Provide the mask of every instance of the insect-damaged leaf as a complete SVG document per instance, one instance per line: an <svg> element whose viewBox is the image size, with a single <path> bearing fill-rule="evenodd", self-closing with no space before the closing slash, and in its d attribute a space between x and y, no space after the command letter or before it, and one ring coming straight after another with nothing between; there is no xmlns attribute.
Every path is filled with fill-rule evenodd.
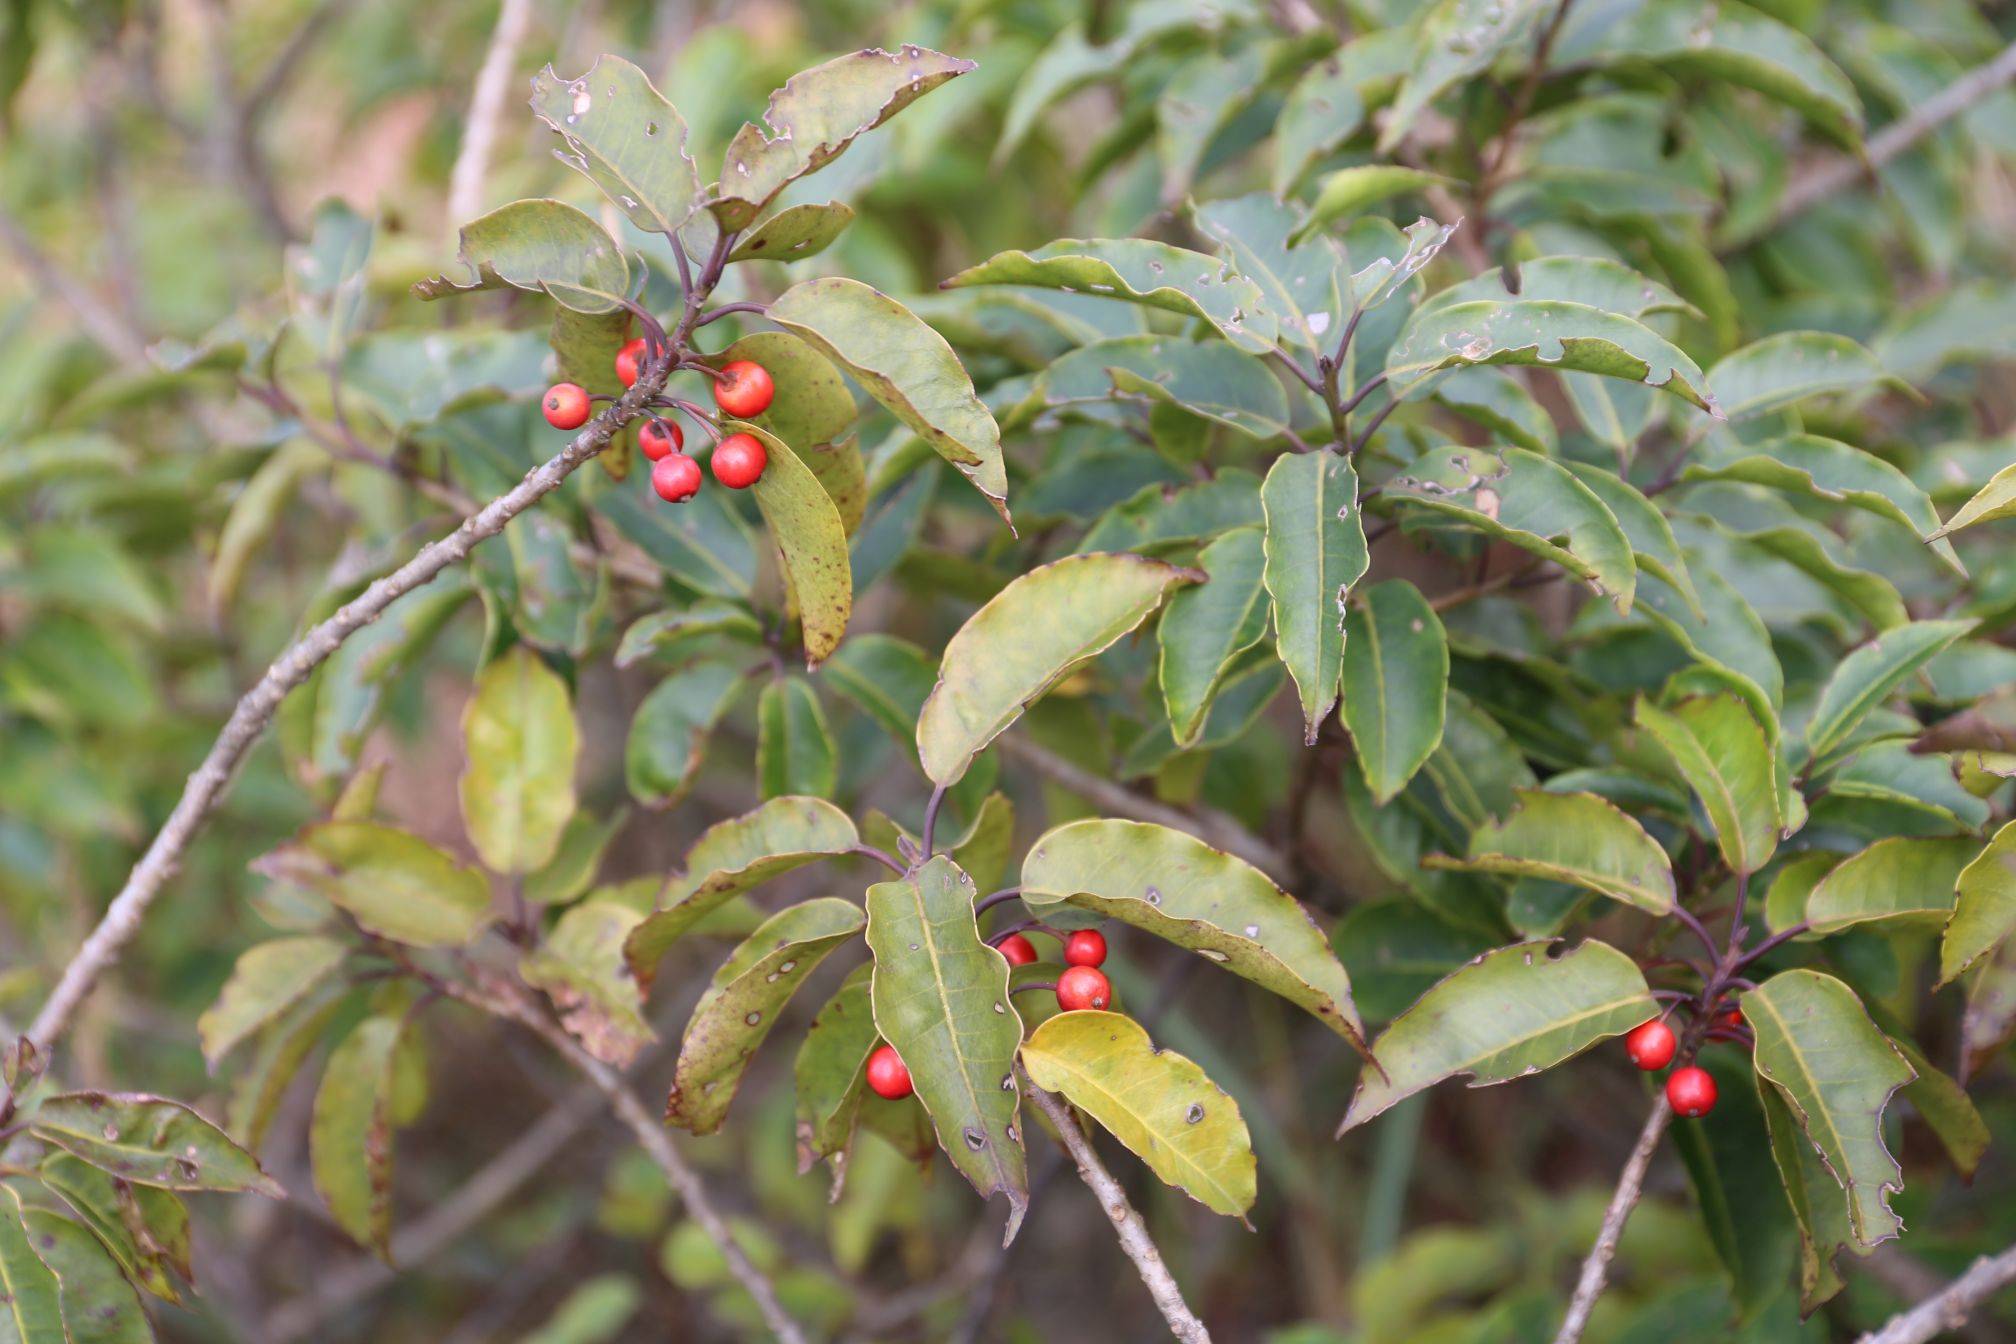
<svg viewBox="0 0 2016 1344"><path fill-rule="evenodd" d="M673 239L694 211L701 187L698 170L687 150L687 126L677 110L656 90L642 70L620 57L604 54L579 78L563 81L550 65L532 80L532 109L566 144L568 153L558 155L596 183L639 229Z"/></svg>
<svg viewBox="0 0 2016 1344"><path fill-rule="evenodd" d="M1385 1074L1366 1071L1338 1131L1340 1135L1421 1090L1458 1074L1471 1074L1474 1086L1503 1082L1557 1065L1604 1039L1626 1032L1658 1013L1638 966L1627 955L1593 939L1571 952L1552 958L1548 941L1517 944L1485 954L1450 974L1389 1025L1372 1046Z"/></svg>
<svg viewBox="0 0 2016 1344"><path fill-rule="evenodd" d="M642 1013L642 990L638 981L628 974L623 955L626 938L641 921L637 910L614 900L590 899L564 912L537 947L521 958L520 973L527 985L544 991L553 1003L563 1025L596 1058L617 1067L627 1067L655 1035Z"/></svg>
<svg viewBox="0 0 2016 1344"><path fill-rule="evenodd" d="M863 965L851 974L816 1015L799 1050L794 1067L797 1148L801 1175L819 1160L830 1160L833 1170L833 1198L838 1199L844 1180L846 1161L866 1093L865 1062L879 1040L870 1002L871 965Z"/></svg>
<svg viewBox="0 0 2016 1344"><path fill-rule="evenodd" d="M1006 477L998 424L975 393L970 377L947 341L901 303L859 281L830 276L796 284L772 303L766 316L854 375L863 388L972 482L1006 520Z"/></svg>
<svg viewBox="0 0 2016 1344"><path fill-rule="evenodd" d="M1303 1008L1362 1051L1364 1038L1346 974L1323 935L1303 907L1256 868L1181 832L1148 823L1095 819L1068 823L1046 832L1030 849L1022 869L1023 898L1033 908L1064 903L1124 921L1189 949Z"/></svg>
<svg viewBox="0 0 2016 1344"><path fill-rule="evenodd" d="M1034 1030L1022 1047L1021 1059L1034 1085L1060 1094L1094 1118L1167 1183L1178 1187L1216 1213L1242 1217L1256 1198L1256 1166L1248 1130L1236 1102L1189 1059L1170 1050L1156 1050L1142 1025L1114 1011L1062 1012Z"/></svg>
<svg viewBox="0 0 2016 1344"><path fill-rule="evenodd" d="M734 262L757 260L793 262L814 256L833 243L854 219L854 210L843 202L793 205L763 221L738 242L727 260Z"/></svg>
<svg viewBox="0 0 2016 1344"><path fill-rule="evenodd" d="M826 957L861 930L866 919L860 907L839 897L822 897L791 906L768 919L729 955L696 1005L686 1030L665 1109L665 1122L703 1135L719 1130L748 1063L771 1030L785 1003Z"/></svg>
<svg viewBox="0 0 2016 1344"><path fill-rule="evenodd" d="M1358 500L1358 478L1348 458L1325 451L1277 456L1262 486L1261 497L1265 512L1264 579L1270 598L1278 654L1295 681L1303 709L1306 744L1315 744L1319 723L1337 701L1344 647L1346 597L1370 564Z"/></svg>
<svg viewBox="0 0 2016 1344"><path fill-rule="evenodd" d="M404 1013L372 1015L357 1024L330 1055L316 1096L308 1131L314 1183L335 1221L351 1238L389 1260L392 1213L391 1188L393 1108Z"/></svg>
<svg viewBox="0 0 2016 1344"><path fill-rule="evenodd" d="M424 300L453 294L506 287L545 292L566 307L585 314L607 313L621 308L630 286L629 265L622 251L594 219L575 208L555 200L532 199L511 203L462 227L459 254L471 278L461 281L445 275L414 284L414 292Z"/></svg>
<svg viewBox="0 0 2016 1344"><path fill-rule="evenodd" d="M624 953L633 974L648 989L659 961L672 943L725 901L783 873L825 857L847 853L860 841L857 829L847 814L823 799L808 797L773 798L751 812L715 824L700 836L687 853L685 871L671 878L658 900L659 910L648 916L625 940Z"/></svg>
<svg viewBox="0 0 2016 1344"><path fill-rule="evenodd" d="M1449 672L1447 636L1439 616L1411 583L1397 578L1371 586L1346 613L1342 673L1342 718L1352 737L1357 763L1376 802L1389 803L1435 751L1443 735Z"/></svg>
<svg viewBox="0 0 2016 1344"><path fill-rule="evenodd" d="M98 1240L130 1281L169 1303L182 1300L172 1274L190 1277L188 1213L180 1197L170 1191L128 1184L66 1152L51 1151L36 1169L45 1187L62 1200Z"/></svg>
<svg viewBox="0 0 2016 1344"><path fill-rule="evenodd" d="M1875 1025L1852 988L1832 976L1804 969L1783 972L1741 997L1741 1008L1756 1034L1754 1062L1760 1076L1776 1085L1838 1188L1816 1190L1814 1199L1846 1197L1849 1230L1858 1244L1869 1247L1898 1234L1902 1224L1887 1204L1889 1193L1902 1187L1902 1171L1884 1143L1881 1116L1892 1095L1916 1075L1887 1037Z"/></svg>
<svg viewBox="0 0 2016 1344"><path fill-rule="evenodd" d="M528 647L520 644L482 669L462 719L467 762L458 785L468 837L487 866L497 873L520 874L540 867L552 858L576 804L574 777L579 741L571 698L564 680Z"/></svg>
<svg viewBox="0 0 2016 1344"><path fill-rule="evenodd" d="M724 230L742 230L789 183L824 166L842 153L858 136L876 127L946 81L977 68L974 63L907 43L896 52L866 48L797 74L771 96L762 125L744 124L726 150L720 181L707 205Z"/></svg>
<svg viewBox="0 0 2016 1344"><path fill-rule="evenodd" d="M1675 899L1675 881L1666 852L1635 819L1606 800L1590 793L1522 790L1512 810L1500 821L1489 821L1472 832L1467 859L1455 859L1438 855L1423 859L1427 865L1539 878L1582 886L1654 914L1670 913Z"/></svg>
<svg viewBox="0 0 2016 1344"><path fill-rule="evenodd" d="M36 1136L129 1183L175 1190L250 1191L280 1198L285 1192L260 1169L255 1158L194 1110L177 1102L145 1094L80 1091L53 1095L43 1100L28 1117L29 1130Z"/></svg>
<svg viewBox="0 0 2016 1344"><path fill-rule="evenodd" d="M918 1097L935 1126L941 1149L983 1196L1005 1192L1011 1206L1004 1241L1014 1237L1027 1206L1026 1160L1018 1127L1020 1095L1013 1073L1023 1027L1009 996L1009 966L1000 953L982 943L973 911L975 884L942 854L900 879L869 887L867 938L875 957L871 991L876 1027L908 1066Z"/></svg>
<svg viewBox="0 0 2016 1344"><path fill-rule="evenodd" d="M782 558L782 567L797 605L807 665L814 668L839 646L852 611L853 581L845 526L831 496L794 450L775 435L753 424L735 421L728 428L755 435L767 450L768 466L751 490Z"/></svg>
<svg viewBox="0 0 2016 1344"><path fill-rule="evenodd" d="M946 645L937 682L917 719L916 738L924 770L936 783L949 786L962 778L974 757L1038 698L1075 666L1100 653L1141 623L1175 586L1201 579L1199 572L1137 555L1094 553L1071 556L1030 570L1007 585L969 619Z"/></svg>

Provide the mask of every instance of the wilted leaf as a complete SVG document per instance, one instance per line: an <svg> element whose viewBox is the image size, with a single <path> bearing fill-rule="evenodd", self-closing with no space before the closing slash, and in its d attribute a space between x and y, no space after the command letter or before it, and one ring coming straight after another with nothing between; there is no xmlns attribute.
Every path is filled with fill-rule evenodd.
<svg viewBox="0 0 2016 1344"><path fill-rule="evenodd" d="M530 649L519 644L481 670L461 720L467 756L459 787L462 810L470 840L487 866L501 874L523 874L550 861L576 805L574 775L580 743L567 684Z"/></svg>
<svg viewBox="0 0 2016 1344"><path fill-rule="evenodd" d="M1375 800L1382 805L1391 801L1433 753L1442 736L1449 674L1449 649L1441 620L1413 584L1395 578L1372 586L1346 611L1342 673L1342 719L1351 735L1358 765Z"/></svg>
<svg viewBox="0 0 2016 1344"><path fill-rule="evenodd" d="M1266 516L1264 581L1270 596L1277 651L1296 683L1304 715L1305 743L1315 744L1319 723L1337 702L1344 648L1346 603L1351 586L1364 576L1370 560L1358 502L1358 478L1348 458L1325 451L1277 456L1260 492Z"/></svg>
<svg viewBox="0 0 2016 1344"><path fill-rule="evenodd" d="M1586 888L1657 915L1671 912L1675 898L1674 878L1666 852L1633 817L1590 792L1520 791L1517 804L1503 820L1490 822L1472 831L1467 859L1429 856L1428 866L1459 868L1563 882Z"/></svg>
<svg viewBox="0 0 2016 1344"><path fill-rule="evenodd" d="M520 960L520 974L527 986L545 991L565 1027L594 1057L618 1068L627 1067L655 1035L642 1013L642 989L627 972L623 954L626 939L642 918L637 911L616 901L592 898L564 912L538 945Z"/></svg>

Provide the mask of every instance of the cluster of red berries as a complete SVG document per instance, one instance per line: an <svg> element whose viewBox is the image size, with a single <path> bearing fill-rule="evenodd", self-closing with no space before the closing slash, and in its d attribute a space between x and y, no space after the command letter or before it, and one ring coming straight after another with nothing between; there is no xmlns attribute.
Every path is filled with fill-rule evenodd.
<svg viewBox="0 0 2016 1344"><path fill-rule="evenodd" d="M1065 1011L1106 1010L1111 1004L1111 983L1099 969L1108 954L1105 937L1096 930L1083 929L1072 932L1064 938L1064 955L1067 966L1054 988L1059 1007ZM893 1101L910 1095L914 1089L910 1073L894 1046L883 1043L870 1054L866 1066L867 1085L879 1096ZM1026 936L1015 932L995 945L1012 967L1034 963L1039 959L1036 949Z"/></svg>
<svg viewBox="0 0 2016 1344"><path fill-rule="evenodd" d="M639 447L653 465L651 480L654 491L667 502L678 503L694 497L703 482L699 463L683 453L684 433L674 421L653 415L639 432ZM740 359L723 366L713 384L716 403L727 416L745 420L765 412L775 397L774 381L762 364ZM759 481L767 466L767 453L760 439L743 431L723 438L712 451L711 466L717 481L731 489L746 489ZM561 383L549 388L542 401L545 418L554 428L576 430L591 416L593 397L577 384ZM647 345L641 337L625 343L615 358L615 369L624 386L634 386Z"/></svg>
<svg viewBox="0 0 2016 1344"><path fill-rule="evenodd" d="M1718 1099L1718 1089L1713 1075L1697 1065L1689 1065L1674 1071L1667 1079L1665 1089L1669 1104L1678 1115L1690 1118L1705 1116L1714 1108ZM1674 1058L1678 1049L1678 1036L1663 1018L1653 1018L1641 1024L1626 1035L1624 1041L1628 1055L1636 1066L1648 1072L1665 1068ZM1716 1024L1731 1027L1742 1023L1741 1010L1731 1006L1718 1015Z"/></svg>

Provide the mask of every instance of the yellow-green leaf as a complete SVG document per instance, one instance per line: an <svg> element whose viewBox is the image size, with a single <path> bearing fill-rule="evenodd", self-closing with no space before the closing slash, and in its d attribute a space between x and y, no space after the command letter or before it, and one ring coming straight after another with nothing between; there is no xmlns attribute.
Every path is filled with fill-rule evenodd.
<svg viewBox="0 0 2016 1344"><path fill-rule="evenodd" d="M467 760L458 789L469 838L486 865L501 874L523 874L551 860L576 806L574 776L580 741L566 682L529 648L519 644L481 670L462 720Z"/></svg>
<svg viewBox="0 0 2016 1344"><path fill-rule="evenodd" d="M1953 914L1944 931L1941 952L1941 984L1950 983L1986 955L2002 945L2016 930L2016 822L2004 825L1958 876Z"/></svg>
<svg viewBox="0 0 2016 1344"><path fill-rule="evenodd" d="M627 972L623 954L626 938L643 917L637 911L614 900L591 898L563 913L537 947L521 958L520 973L526 984L547 994L565 1027L594 1057L619 1068L628 1066L655 1035L642 1013L642 988Z"/></svg>
<svg viewBox="0 0 2016 1344"><path fill-rule="evenodd" d="M311 935L270 940L256 945L241 955L215 1003L199 1017L197 1026L206 1061L212 1067L238 1044L305 998L337 970L348 950L337 940Z"/></svg>
<svg viewBox="0 0 2016 1344"><path fill-rule="evenodd" d="M1513 809L1501 820L1488 821L1472 831L1467 858L1459 860L1436 854L1423 860L1428 866L1464 869L1546 879L1581 886L1657 915L1671 912L1675 897L1675 883L1667 853L1634 818L1592 793L1521 790Z"/></svg>
<svg viewBox="0 0 2016 1344"><path fill-rule="evenodd" d="M471 940L487 921L491 910L489 887L481 874L410 832L371 822L331 822L309 827L296 842L268 855L257 864L261 872L311 888L351 914L367 931L414 947L458 946Z"/></svg>
<svg viewBox="0 0 2016 1344"><path fill-rule="evenodd" d="M255 1158L199 1113L178 1102L145 1094L77 1091L44 1098L28 1117L30 1133L119 1178L137 1184L175 1190L248 1191L284 1198L283 1189L261 1170Z"/></svg>
<svg viewBox="0 0 2016 1344"><path fill-rule="evenodd" d="M1915 919L1922 923L1943 922L1954 912L1956 881L1977 851L1975 841L1957 838L1892 837L1882 839L1837 865L1815 884L1807 898L1804 916L1814 933L1830 933L1867 921L1900 918Z"/></svg>
<svg viewBox="0 0 2016 1344"><path fill-rule="evenodd" d="M396 1074L395 1062L404 1025L404 1014L383 1014L364 1019L347 1034L328 1058L315 1098L308 1130L313 1182L339 1227L354 1240L389 1260L392 1213L392 1108Z"/></svg>

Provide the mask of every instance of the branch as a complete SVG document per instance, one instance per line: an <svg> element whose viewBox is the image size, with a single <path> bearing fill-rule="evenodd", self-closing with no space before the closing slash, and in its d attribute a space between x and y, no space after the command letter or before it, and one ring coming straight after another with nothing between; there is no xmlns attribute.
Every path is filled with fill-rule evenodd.
<svg viewBox="0 0 2016 1344"><path fill-rule="evenodd" d="M663 384L664 371L655 369L583 429L560 454L528 473L519 484L464 520L455 532L424 547L401 568L369 585L364 592L305 634L275 660L257 684L240 699L204 761L191 776L178 803L99 922L76 953L27 1034L46 1053L68 1027L79 1006L136 933L142 919L180 863L184 851L220 801L241 761L267 727L285 697L352 635L375 620L394 600L426 584L557 487L577 468L602 451L621 427L638 416Z"/></svg>
<svg viewBox="0 0 2016 1344"><path fill-rule="evenodd" d="M462 146L452 170L447 207L451 226L474 217L479 213L484 183L518 52L531 22L531 0L502 0L497 22L473 90Z"/></svg>
<svg viewBox="0 0 2016 1344"><path fill-rule="evenodd" d="M1596 1302L1606 1287L1608 1268L1629 1217L1639 1199L1650 1160L1674 1112L1662 1091L1657 1099L1623 1171L1602 1223L1598 1238L1585 1259L1571 1304L1553 1344L1579 1344Z"/></svg>
<svg viewBox="0 0 2016 1344"><path fill-rule="evenodd" d="M1079 1176L1092 1191L1114 1228L1122 1248L1133 1262L1176 1339L1186 1344L1210 1344L1210 1336L1204 1324L1191 1312L1138 1212L1132 1207L1118 1181L1105 1168L1066 1105L1055 1096L1035 1086L1024 1073L1025 1090L1035 1106L1050 1120L1063 1146L1076 1163Z"/></svg>
<svg viewBox="0 0 2016 1344"><path fill-rule="evenodd" d="M1978 1258L1967 1271L1942 1290L1892 1318L1880 1328L1862 1336L1857 1344L1925 1344L1946 1332L1961 1330L1973 1309L2000 1290L2016 1282L2016 1246L2011 1246L1995 1256Z"/></svg>
<svg viewBox="0 0 2016 1344"><path fill-rule="evenodd" d="M1916 145L1952 118L1970 109L1990 94L2016 79L2016 42L1991 61L1971 71L1868 139L1864 159L1841 158L1792 182L1781 199L1768 228L1775 228L1812 206L1854 185L1865 173L1872 176L1884 164Z"/></svg>
<svg viewBox="0 0 2016 1344"><path fill-rule="evenodd" d="M1061 756L1025 739L1006 735L998 740L1003 752L1056 783L1079 794L1108 813L1192 833L1214 847L1232 853L1264 869L1285 873L1289 866L1288 857L1275 846L1251 832L1230 816L1206 808L1190 813L1162 803L1083 768Z"/></svg>

